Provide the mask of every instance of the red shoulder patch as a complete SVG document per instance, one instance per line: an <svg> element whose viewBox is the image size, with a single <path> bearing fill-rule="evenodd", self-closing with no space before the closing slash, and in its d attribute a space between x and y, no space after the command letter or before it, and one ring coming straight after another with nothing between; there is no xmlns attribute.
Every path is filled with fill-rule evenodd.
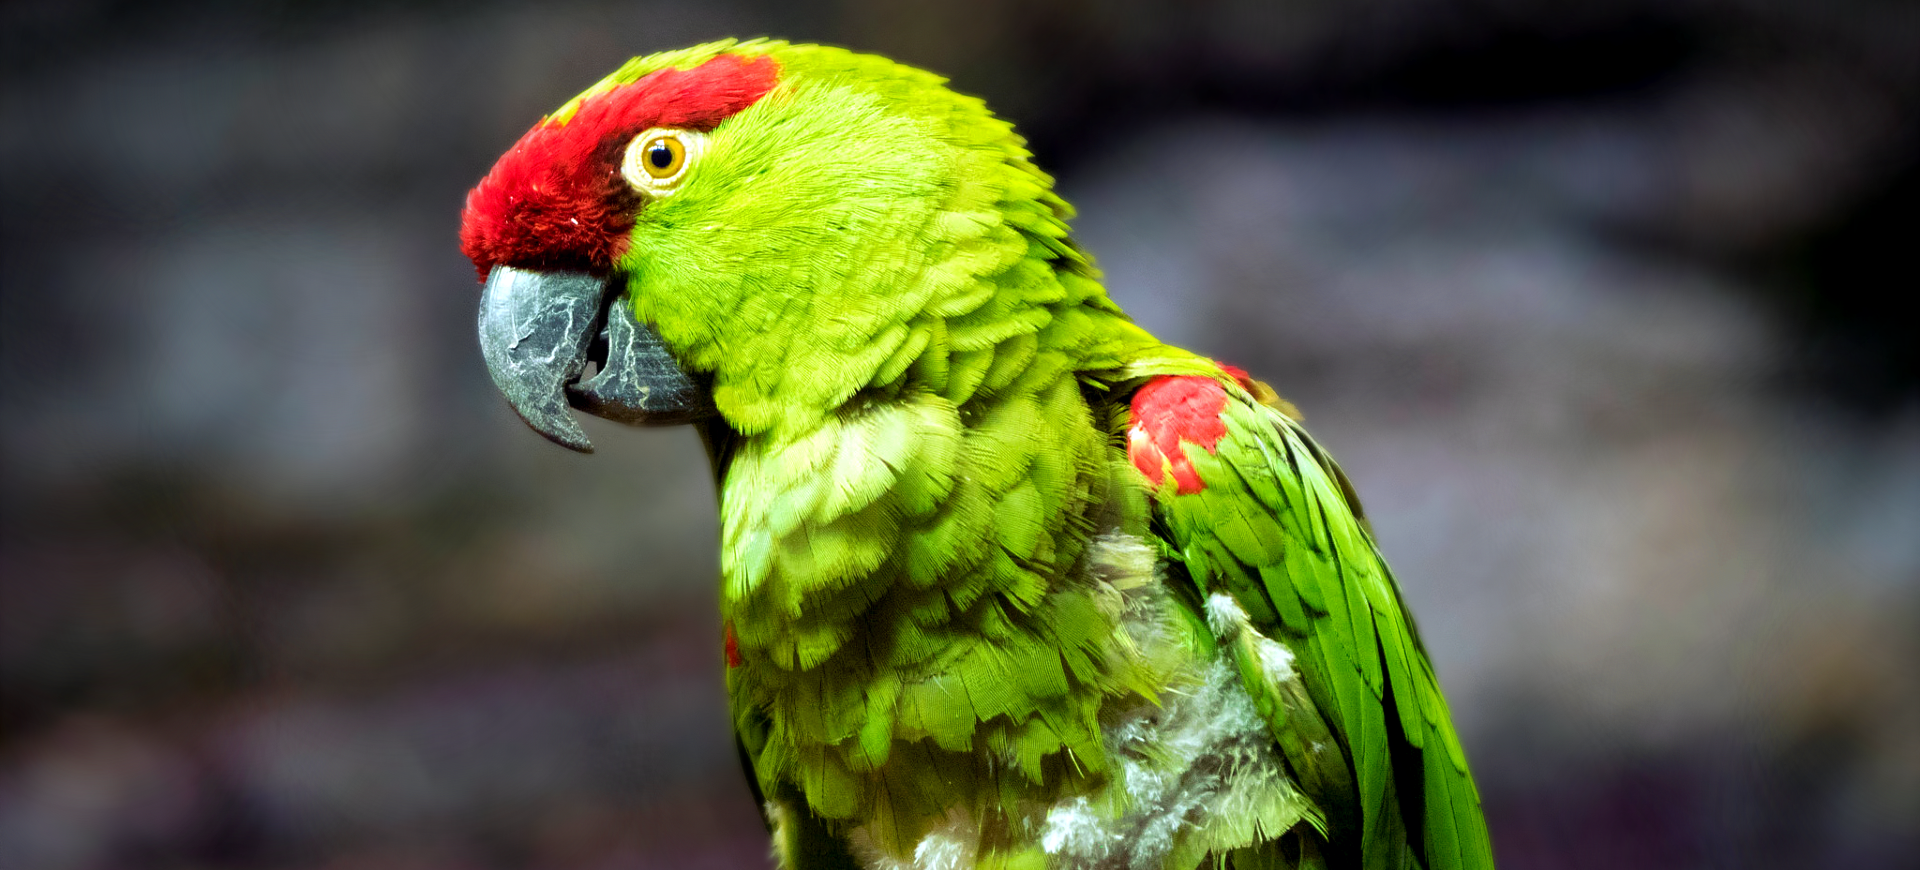
<svg viewBox="0 0 1920 870"><path fill-rule="evenodd" d="M731 620L726 620L723 624L724 628L723 643L723 650L728 668L737 668L743 666L744 661L738 650L738 640Z"/></svg>
<svg viewBox="0 0 1920 870"><path fill-rule="evenodd" d="M1221 415L1226 405L1226 388L1213 378L1198 376L1166 376L1152 380L1135 392L1131 404L1133 424L1128 431L1128 456L1135 467L1154 485L1158 486L1170 471L1181 495L1201 492L1205 486L1184 451L1182 443L1197 445L1212 453L1227 430Z"/></svg>
<svg viewBox="0 0 1920 870"><path fill-rule="evenodd" d="M619 164L629 138L655 126L708 131L765 95L777 82L778 66L771 57L748 58L724 53L690 70L665 69L584 100L568 120L543 119L519 140L467 196L461 232L461 246L483 280L494 265L606 273L624 251L642 199L620 177Z"/></svg>

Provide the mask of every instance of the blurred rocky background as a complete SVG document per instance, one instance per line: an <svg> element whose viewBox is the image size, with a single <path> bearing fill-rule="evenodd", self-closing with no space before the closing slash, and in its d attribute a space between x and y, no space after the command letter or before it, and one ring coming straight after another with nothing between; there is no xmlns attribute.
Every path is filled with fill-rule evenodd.
<svg viewBox="0 0 1920 870"><path fill-rule="evenodd" d="M487 383L472 334L477 287L454 242L461 195L529 124L629 56L733 34L834 42L936 69L1018 121L1071 200L1116 297L1159 334L1250 368L1292 398L1356 480L1417 612L1475 764L1504 868L1910 867L1920 844L1920 332L1907 307L1920 287L1920 7L1897 0L1346 0L819 2L150 2L9 0L0 11L0 421L0 868L762 868L765 843L734 759L722 707L712 489L692 433L589 425L598 455L568 455L522 427Z"/></svg>

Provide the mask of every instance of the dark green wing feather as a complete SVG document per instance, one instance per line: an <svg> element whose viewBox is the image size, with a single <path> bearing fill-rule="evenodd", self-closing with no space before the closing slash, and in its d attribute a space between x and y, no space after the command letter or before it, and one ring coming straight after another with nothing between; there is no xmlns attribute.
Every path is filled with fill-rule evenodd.
<svg viewBox="0 0 1920 870"><path fill-rule="evenodd" d="M1175 560L1183 563L1225 648L1236 653L1249 691L1268 720L1303 789L1320 802L1330 821L1330 857L1351 854L1367 869L1421 866L1435 870L1492 867L1491 849L1475 787L1435 675L1393 576L1379 554L1342 472L1293 420L1237 385L1229 385L1221 418L1226 430L1211 447L1189 442L1180 445L1203 487L1182 493L1170 473L1155 490L1155 515ZM1259 646L1270 641L1284 645L1289 655Z"/></svg>

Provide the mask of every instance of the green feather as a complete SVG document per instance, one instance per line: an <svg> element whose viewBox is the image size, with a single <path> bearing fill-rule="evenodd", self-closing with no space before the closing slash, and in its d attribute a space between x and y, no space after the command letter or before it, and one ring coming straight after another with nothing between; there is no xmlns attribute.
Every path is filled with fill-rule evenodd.
<svg viewBox="0 0 1920 870"><path fill-rule="evenodd" d="M1211 451L1188 445L1187 453L1206 488L1189 496L1158 490L1174 543L1204 592L1217 589L1235 596L1254 620L1248 629L1306 639L1294 649L1303 655L1301 700L1317 699L1345 753L1351 779L1304 755L1312 741L1293 739L1288 732L1315 720L1288 714L1278 698L1258 701L1274 726L1278 741L1316 797L1332 808L1334 850L1357 846L1364 867L1396 867L1409 856L1430 868L1484 867L1492 862L1478 801L1431 669L1393 581L1349 499L1350 488L1326 455L1291 420L1230 386L1226 437ZM1389 726L1418 758L1420 801L1406 804L1396 788ZM1252 694L1262 693L1243 644L1238 654ZM1407 825L1403 813L1423 808L1419 826ZM1260 583L1247 583L1240 564L1257 572ZM1422 843L1407 843L1408 830L1425 831ZM1248 521L1259 514L1271 523Z"/></svg>

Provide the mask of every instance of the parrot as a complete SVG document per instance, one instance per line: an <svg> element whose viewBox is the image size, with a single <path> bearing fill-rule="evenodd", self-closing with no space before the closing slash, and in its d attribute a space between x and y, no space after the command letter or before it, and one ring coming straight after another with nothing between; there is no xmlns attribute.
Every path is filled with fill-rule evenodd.
<svg viewBox="0 0 1920 870"><path fill-rule="evenodd" d="M1073 212L1011 125L931 72L843 48L757 39L727 40L635 58L534 124L466 194L459 243L479 275L481 352L493 381L525 424L568 449L592 451L573 411L635 425L691 425L711 460L720 524L718 655L736 747L782 869L953 870L964 868L1491 868L1482 805L1431 661L1348 477L1302 427L1299 411L1245 371L1158 341L1108 297L1093 260L1068 231ZM1164 170L1141 183L1175 186L1196 152L1169 141Z"/></svg>

